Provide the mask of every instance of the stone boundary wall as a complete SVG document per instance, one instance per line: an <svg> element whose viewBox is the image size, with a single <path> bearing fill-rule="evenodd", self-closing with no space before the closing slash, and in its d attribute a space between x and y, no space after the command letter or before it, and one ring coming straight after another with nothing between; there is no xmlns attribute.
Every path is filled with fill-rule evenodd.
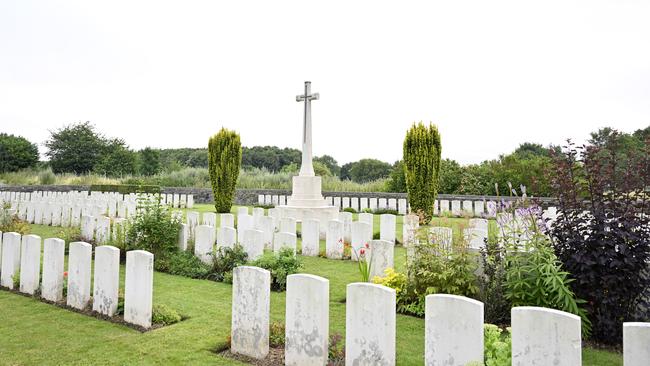
<svg viewBox="0 0 650 366"><path fill-rule="evenodd" d="M240 205L254 205L259 203L258 199L260 195L281 196L291 196L291 190L269 189L237 189L235 199L235 204ZM44 191L55 191L59 192L76 191L86 191L90 190L90 185L24 185L20 186L0 186L0 191L14 191L21 192ZM208 188L178 187L162 187L160 192L170 194L190 194L194 196L194 203L213 203L213 197L212 190ZM322 192L325 197L356 198L366 198L407 199L407 193L375 192ZM439 194L436 200L461 201L497 201L502 199L507 201L516 199L517 198L506 197L470 195L459 195ZM554 198L543 197L545 198L537 198L542 201L542 206L546 208L554 203Z"/></svg>

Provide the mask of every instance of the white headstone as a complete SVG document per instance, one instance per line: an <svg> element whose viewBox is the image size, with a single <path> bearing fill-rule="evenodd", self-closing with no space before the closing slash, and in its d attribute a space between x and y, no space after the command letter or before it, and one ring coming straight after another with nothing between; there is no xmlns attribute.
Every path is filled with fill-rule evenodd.
<svg viewBox="0 0 650 366"><path fill-rule="evenodd" d="M396 317L396 290L381 285L366 283L352 283L347 285L346 298L346 322L345 365L395 365Z"/></svg>
<svg viewBox="0 0 650 366"><path fill-rule="evenodd" d="M244 232L243 243L243 247L247 254L249 260L255 260L262 256L264 249L263 234L264 234L261 230L249 229Z"/></svg>
<svg viewBox="0 0 650 366"><path fill-rule="evenodd" d="M20 292L26 293L32 295L39 289L40 283L41 246L41 237L34 235L24 235L22 238L21 259L20 270Z"/></svg>
<svg viewBox="0 0 650 366"><path fill-rule="evenodd" d="M475 228L465 228L464 231L465 239L471 249L480 249L485 247L485 239L487 239L488 235L486 230Z"/></svg>
<svg viewBox="0 0 650 366"><path fill-rule="evenodd" d="M214 242L214 227L205 225L200 225L196 227L195 243L194 252L195 256L205 263L208 264L212 263L212 257Z"/></svg>
<svg viewBox="0 0 650 366"><path fill-rule="evenodd" d="M296 219L289 217L285 217L280 220L280 232L296 233Z"/></svg>
<svg viewBox="0 0 650 366"><path fill-rule="evenodd" d="M352 230L351 253L351 259L354 261L358 261L361 256L361 249L365 247L369 244L372 239L370 226L366 223L357 221L359 222L353 222L351 226Z"/></svg>
<svg viewBox="0 0 650 366"><path fill-rule="evenodd" d="M488 229L488 220L479 218L469 219L469 227L472 228L481 229L486 231L487 233Z"/></svg>
<svg viewBox="0 0 650 366"><path fill-rule="evenodd" d="M109 316L113 316L117 310L118 302L119 281L120 259L120 252L118 248L111 246L97 246L95 250L93 298L93 310L101 314Z"/></svg>
<svg viewBox="0 0 650 366"><path fill-rule="evenodd" d="M194 205L194 199L193 195L188 195L187 198L187 206L185 206L189 209L192 209Z"/></svg>
<svg viewBox="0 0 650 366"><path fill-rule="evenodd" d="M388 241L395 243L396 235L396 216L391 214L382 214L380 217L380 239Z"/></svg>
<svg viewBox="0 0 650 366"><path fill-rule="evenodd" d="M219 248L225 247L233 249L237 241L237 237L238 231L231 227L222 227L218 229L217 238L217 244ZM242 236L239 241L243 241L246 237ZM245 231L244 234L245 236Z"/></svg>
<svg viewBox="0 0 650 366"><path fill-rule="evenodd" d="M451 228L447 227L431 227L430 230L431 238L434 244L435 244L446 250L451 250L453 243L453 232Z"/></svg>
<svg viewBox="0 0 650 366"><path fill-rule="evenodd" d="M318 256L320 249L320 220L311 219L309 220L304 220L302 223L302 255L309 256Z"/></svg>
<svg viewBox="0 0 650 366"><path fill-rule="evenodd" d="M407 208L407 200L403 198L399 198L401 199L398 199L398 213L401 215L405 215L408 213Z"/></svg>
<svg viewBox="0 0 650 366"><path fill-rule="evenodd" d="M249 211L248 207L244 206L239 206L241 207L237 207L237 216L246 215L248 215Z"/></svg>
<svg viewBox="0 0 650 366"><path fill-rule="evenodd" d="M294 254L296 253L296 235L292 233L284 232L275 233L273 247L274 253L278 253L285 248L289 248L293 250Z"/></svg>
<svg viewBox="0 0 650 366"><path fill-rule="evenodd" d="M68 269L67 302L67 306L82 310L86 308L90 299L91 291L91 264L92 246L84 242L72 242L69 246Z"/></svg>
<svg viewBox="0 0 650 366"><path fill-rule="evenodd" d="M477 217L484 217L485 213L485 201L481 201L474 201L474 215Z"/></svg>
<svg viewBox="0 0 650 366"><path fill-rule="evenodd" d="M154 258L153 254L142 250L128 251L126 257L125 293L124 304L124 320L129 323L137 325L146 328L151 327L152 315L153 281L153 274Z"/></svg>
<svg viewBox="0 0 650 366"><path fill-rule="evenodd" d="M370 254L369 261L371 262L370 269L370 280L376 276L379 277L385 277L385 270L389 268L394 268L394 244L395 243L383 240L372 240L370 243Z"/></svg>
<svg viewBox="0 0 650 366"><path fill-rule="evenodd" d="M255 207L257 208L253 208L253 212L252 217L253 215L253 221L254 229L259 230L261 225L260 222L261 218L265 216L264 211L264 209L259 207Z"/></svg>
<svg viewBox="0 0 650 366"><path fill-rule="evenodd" d="M181 222L181 226L179 232L178 241L178 245L179 249L183 251L187 250L187 249L190 233L189 225Z"/></svg>
<svg viewBox="0 0 650 366"><path fill-rule="evenodd" d="M54 226L63 226L61 225L62 217L62 210L63 212L62 206L60 203L56 203L51 205L51 225Z"/></svg>
<svg viewBox="0 0 650 366"><path fill-rule="evenodd" d="M186 214L186 220L188 227L190 235L193 235L195 229L199 224L199 216L200 216L199 212L193 211L188 211Z"/></svg>
<svg viewBox="0 0 650 366"><path fill-rule="evenodd" d="M43 257L43 270L42 289L41 296L48 301L57 302L61 301L63 297L64 275L64 261L65 243L62 239L54 238L49 238L44 240Z"/></svg>
<svg viewBox="0 0 650 366"><path fill-rule="evenodd" d="M226 213L224 214L220 214L220 227L228 227L235 228L234 214Z"/></svg>
<svg viewBox="0 0 650 366"><path fill-rule="evenodd" d="M211 226L216 229L217 216L215 213L209 212L204 212L202 218L202 225Z"/></svg>
<svg viewBox="0 0 650 366"><path fill-rule="evenodd" d="M94 216L87 215L83 215L81 219L81 237L86 240L91 241L95 240L94 239L95 225L96 221Z"/></svg>
<svg viewBox="0 0 650 366"><path fill-rule="evenodd" d="M440 200L439 203L440 214L443 214L450 211L449 206L449 200Z"/></svg>
<svg viewBox="0 0 650 366"><path fill-rule="evenodd" d="M452 200L451 203L451 209L452 215L457 216L461 216L463 212L462 213L461 205L461 201L457 200Z"/></svg>
<svg viewBox="0 0 650 366"><path fill-rule="evenodd" d="M344 241L348 243L351 241L351 226L353 219L353 214L349 212L339 212L338 219L338 221L342 222L343 225L343 229Z"/></svg>
<svg viewBox="0 0 650 366"><path fill-rule="evenodd" d="M371 233L374 233L374 215L370 213L362 213L358 214L358 221L361 222L368 224L370 228Z"/></svg>
<svg viewBox="0 0 650 366"><path fill-rule="evenodd" d="M650 322L625 322L623 325L623 364L626 366L647 366L650 359Z"/></svg>
<svg viewBox="0 0 650 366"><path fill-rule="evenodd" d="M263 231L263 241L265 249L272 249L273 237L275 229L273 221L273 217L268 216L261 217L259 222L260 226L259 230Z"/></svg>
<svg viewBox="0 0 650 366"><path fill-rule="evenodd" d="M473 202L474 201L469 200L465 200L463 201L462 202L462 213L466 215L472 216L474 215Z"/></svg>
<svg viewBox="0 0 650 366"><path fill-rule="evenodd" d="M97 244L102 245L100 244L105 244L109 241L110 237L110 218L106 217L98 217L96 222L95 235L96 240Z"/></svg>
<svg viewBox="0 0 650 366"><path fill-rule="evenodd" d="M306 274L292 274L287 277L286 307L285 322L285 365L302 366L319 366L326 365L328 361L329 323L329 281L322 277Z"/></svg>
<svg viewBox="0 0 650 366"><path fill-rule="evenodd" d="M537 307L513 307L511 311L512 347L512 366L537 365L553 365L557 366L582 365L581 356L582 351L581 342L581 319L576 315L557 310Z"/></svg>
<svg viewBox="0 0 650 366"><path fill-rule="evenodd" d="M261 268L246 266L240 266L233 269L233 283L231 329L231 352L244 355L258 359L262 359L266 357L269 351L269 328L270 306L270 272Z"/></svg>
<svg viewBox="0 0 650 366"><path fill-rule="evenodd" d="M253 218L251 215L245 214L241 214L243 215L238 215L237 220L237 233L238 237L243 238L243 234L246 230L253 229L254 229L254 223Z"/></svg>
<svg viewBox="0 0 650 366"><path fill-rule="evenodd" d="M425 365L445 365L451 360L458 365L464 365L474 362L483 365L484 355L484 337L483 333L484 313L483 303L467 297L443 294L426 295L425 310Z"/></svg>
<svg viewBox="0 0 650 366"><path fill-rule="evenodd" d="M331 220L327 222L326 241L326 254L327 258L334 259L342 259L344 251L344 225L341 221L335 220Z"/></svg>

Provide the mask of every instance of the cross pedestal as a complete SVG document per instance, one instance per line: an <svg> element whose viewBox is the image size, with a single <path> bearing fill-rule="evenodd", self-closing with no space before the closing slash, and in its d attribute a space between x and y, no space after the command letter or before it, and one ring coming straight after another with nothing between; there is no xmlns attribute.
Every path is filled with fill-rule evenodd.
<svg viewBox="0 0 650 366"><path fill-rule="evenodd" d="M322 182L320 176L315 176L312 160L312 135L311 112L311 101L320 99L318 93L310 93L311 82L305 81L305 94L296 96L296 101L300 102L304 102L304 113L302 147L302 156L301 167L299 175L292 178L292 196L288 198L287 205L282 206L278 206L282 217L292 217L298 221L302 221L306 219L318 219L320 222L320 227L321 235L324 237L327 221L337 219L338 215L338 207L328 205L321 193Z"/></svg>

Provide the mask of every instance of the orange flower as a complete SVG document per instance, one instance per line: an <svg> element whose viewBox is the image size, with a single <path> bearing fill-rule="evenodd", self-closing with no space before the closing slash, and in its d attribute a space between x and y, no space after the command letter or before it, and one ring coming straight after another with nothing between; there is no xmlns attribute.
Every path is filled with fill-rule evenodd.
<svg viewBox="0 0 650 366"><path fill-rule="evenodd" d="M68 272L66 271L63 273L64 277L67 277L68 276Z"/></svg>

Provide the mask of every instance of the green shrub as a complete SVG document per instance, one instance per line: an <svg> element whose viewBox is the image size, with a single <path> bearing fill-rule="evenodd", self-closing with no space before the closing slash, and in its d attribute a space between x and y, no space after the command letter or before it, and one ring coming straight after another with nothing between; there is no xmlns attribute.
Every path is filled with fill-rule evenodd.
<svg viewBox="0 0 650 366"><path fill-rule="evenodd" d="M281 347L285 345L285 325L283 322L275 321L270 324L269 331L269 345L272 347Z"/></svg>
<svg viewBox="0 0 650 366"><path fill-rule="evenodd" d="M128 224L128 228L126 244L127 250L145 250L154 254L156 261L178 251L177 242L181 223L179 217L173 216L169 206L162 205L159 200L155 198L151 198L141 195L138 199L138 205L135 217L131 219Z"/></svg>
<svg viewBox="0 0 650 366"><path fill-rule="evenodd" d="M162 304L153 305L152 312L152 323L162 325L170 325L181 321L182 319L181 315L174 309L166 305Z"/></svg>
<svg viewBox="0 0 650 366"><path fill-rule="evenodd" d="M39 180L39 184L44 185L51 185L55 183L56 181L56 177L51 168L48 167L48 168L39 172L38 176Z"/></svg>
<svg viewBox="0 0 650 366"><path fill-rule="evenodd" d="M253 263L252 265L266 269L271 272L271 289L275 291L282 291L286 290L286 279L288 275L296 273L302 268L302 264L299 258L294 253L292 249L288 248L284 248L278 253L267 253Z"/></svg>
<svg viewBox="0 0 650 366"><path fill-rule="evenodd" d="M485 366L511 366L511 335L509 329L504 332L498 326L491 324L484 324L484 348Z"/></svg>
<svg viewBox="0 0 650 366"><path fill-rule="evenodd" d="M0 208L0 232L15 232L24 235L29 234L30 230L30 225L25 221L21 220L15 215L10 215L8 209L10 205L6 203L4 208Z"/></svg>
<svg viewBox="0 0 650 366"><path fill-rule="evenodd" d="M354 214L357 213L357 210L351 207L347 207L349 208L345 208L341 211L345 212L349 212Z"/></svg>
<svg viewBox="0 0 650 366"><path fill-rule="evenodd" d="M218 133L209 139L208 150L208 168L213 191L215 206L217 212L222 213L230 213L234 197L236 185L241 164L242 152L240 137L236 132L227 130L223 127Z"/></svg>
<svg viewBox="0 0 650 366"><path fill-rule="evenodd" d="M235 243L234 248L222 247L212 253L212 265L209 271L208 278L215 281L221 282L232 283L232 272L235 267L246 264L248 258L247 254L241 245Z"/></svg>
<svg viewBox="0 0 650 366"><path fill-rule="evenodd" d="M405 176L409 202L414 212L422 212L425 223L430 222L433 216L434 203L437 193L439 178L439 174L441 151L441 142L440 135L436 126L431 124L427 128L422 122L413 125L407 133L403 146L403 156Z"/></svg>
<svg viewBox="0 0 650 366"><path fill-rule="evenodd" d="M399 215L398 211L394 209L381 208L379 209L375 209L375 210L371 212L376 215L386 214Z"/></svg>
<svg viewBox="0 0 650 366"><path fill-rule="evenodd" d="M198 279L206 278L210 272L210 267L204 263L197 257L188 251L178 251L161 258L157 258L154 262L155 269L158 271L180 276Z"/></svg>

